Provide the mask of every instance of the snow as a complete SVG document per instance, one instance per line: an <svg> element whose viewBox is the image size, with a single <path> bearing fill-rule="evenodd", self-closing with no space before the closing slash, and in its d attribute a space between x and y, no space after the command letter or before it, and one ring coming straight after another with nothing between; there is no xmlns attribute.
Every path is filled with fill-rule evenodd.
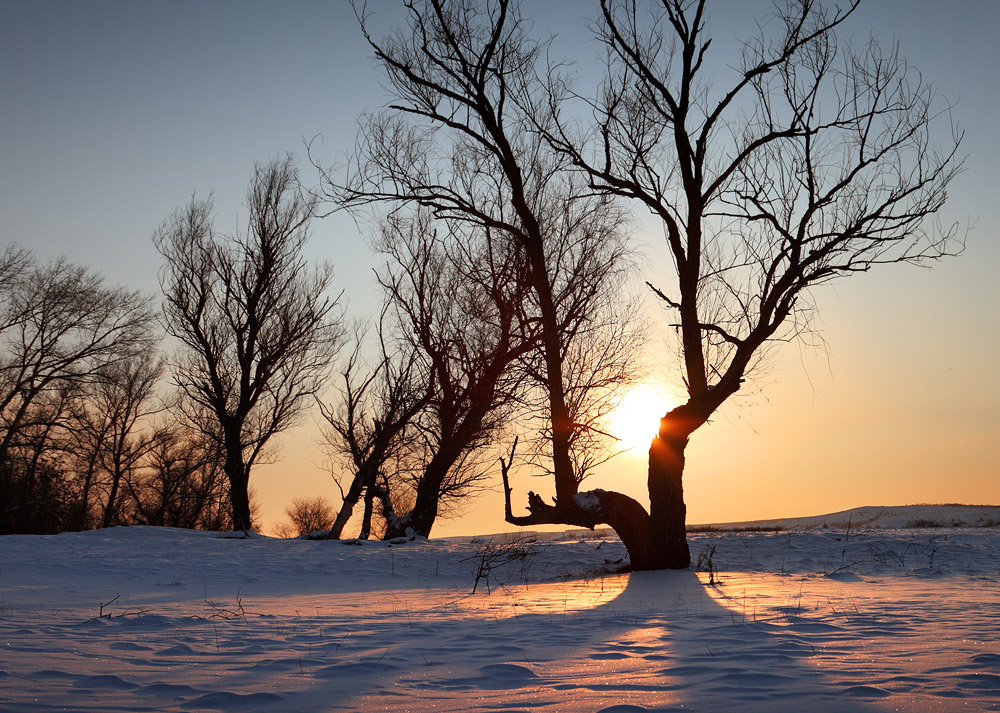
<svg viewBox="0 0 1000 713"><path fill-rule="evenodd" d="M599 511L601 502L600 495L605 491L598 489L574 494L574 500L577 507L585 511L594 512Z"/></svg>
<svg viewBox="0 0 1000 713"><path fill-rule="evenodd" d="M868 529L851 520L852 527L754 532L705 532L690 535L692 555L706 569L616 575L625 550L613 536L585 531L343 545L336 541L222 538L217 534L143 526L49 536L0 536L0 709L9 713L59 711L529 711L626 713L632 711L858 711L1000 711L1000 530L989 528ZM485 560L490 584L470 592ZM709 568L722 583L711 587Z"/></svg>
<svg viewBox="0 0 1000 713"><path fill-rule="evenodd" d="M867 506L816 516L726 523L715 526L724 529L736 529L754 527L792 529L846 528L875 529L911 528L925 526L937 527L946 526L967 527L1000 526L1000 506L955 505L945 505Z"/></svg>

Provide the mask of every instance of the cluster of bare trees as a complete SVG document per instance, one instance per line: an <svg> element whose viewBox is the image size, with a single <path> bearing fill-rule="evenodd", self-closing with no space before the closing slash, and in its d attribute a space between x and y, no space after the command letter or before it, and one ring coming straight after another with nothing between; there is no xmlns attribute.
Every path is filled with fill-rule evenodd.
<svg viewBox="0 0 1000 713"><path fill-rule="evenodd" d="M137 292L107 285L99 274L59 259L41 265L28 251L9 246L0 257L0 375L2 434L0 441L0 532L43 533L133 523L213 527L225 526L226 518L217 515L228 494L213 473L213 459L199 449L182 430L151 422L164 407L155 390L163 370L151 301ZM188 460L183 474L164 458L168 452L183 452Z"/></svg>
<svg viewBox="0 0 1000 713"><path fill-rule="evenodd" d="M635 570L687 566L683 479L687 440L755 376L772 345L808 333L814 287L882 263L924 263L961 250L960 235L931 224L959 167L959 139L931 87L890 47L841 45L836 34L860 3L828 10L813 0L787 0L743 42L738 66L713 65L706 0L598 0L595 30L607 59L603 82L589 98L571 86L515 0L409 0L406 26L379 38L361 5L358 18L394 98L387 108L363 116L357 146L345 168L322 171L319 191L304 192L290 157L256 167L247 196L248 222L232 236L215 233L211 202L194 199L163 224L153 241L164 258L162 325L178 346L165 362L157 355L150 302L60 260L40 267L26 252L8 248L0 264L2 527L35 517L56 472L73 474L61 521L103 526L126 521L252 527L249 484L252 466L268 459L274 439L319 399L327 444L343 501L335 512L319 501L300 501L291 510L297 531L319 525L338 539L361 503L361 536L429 535L437 519L487 483L499 464L509 523L612 526L622 538ZM581 490L583 480L614 446L602 423L617 393L636 377L641 331L627 285L633 272L627 230L632 205L660 220L674 271L649 281L676 335L676 357L688 400L665 413L649 450L648 505L612 490ZM310 266L302 251L320 200L374 219L383 304L373 326L356 326L349 349L329 264ZM515 460L550 479L554 498L528 492L526 514L514 514L510 477ZM178 391L169 405L157 400L155 386L168 371ZM942 115L951 132L941 149L930 138ZM154 426L160 411L170 411L173 427ZM336 393L320 399L331 375Z"/></svg>
<svg viewBox="0 0 1000 713"><path fill-rule="evenodd" d="M165 259L162 280L164 302L159 322L179 345L166 359L160 355L156 315L150 298L133 291L107 286L98 274L60 259L41 266L25 251L9 247L0 258L0 361L2 433L0 440L0 532L42 532L133 524L248 530L254 525L249 481L252 466L267 457L272 437L297 421L323 384L342 335L335 300L326 295L333 274L330 266L309 267L302 254L314 208L289 157L257 166L247 194L248 224L231 237L214 234L210 202L194 200L161 225L153 241ZM175 389L162 388L168 371Z"/></svg>
<svg viewBox="0 0 1000 713"><path fill-rule="evenodd" d="M361 24L399 100L390 109L364 117L358 148L346 173L324 172L324 194L338 205L355 210L373 208L382 225L376 247L387 261L379 276L386 298L379 334L382 356L378 366L359 375L355 359L344 372L340 407L325 409L333 448L351 474L333 536L337 536L355 504L365 498L363 535L376 505L381 508L385 536L428 535L442 509L479 487L498 462L497 445L520 430L530 437L526 458L540 467L570 474L575 487L585 476L608 439L598 421L614 393L632 379L637 342L623 283L629 266L624 213L610 198L595 194L563 154L553 150L535 123L548 110L530 71L545 48L529 40L521 22L507 23L507 5L485 8L469 3L420 3L410 6L409 30L377 42L363 16Z"/></svg>

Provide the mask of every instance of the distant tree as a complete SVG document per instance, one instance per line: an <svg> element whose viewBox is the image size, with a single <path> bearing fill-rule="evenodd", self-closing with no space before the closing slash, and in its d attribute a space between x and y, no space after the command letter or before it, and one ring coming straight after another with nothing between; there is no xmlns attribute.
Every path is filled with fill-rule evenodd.
<svg viewBox="0 0 1000 713"><path fill-rule="evenodd" d="M75 460L78 464L78 476L82 481L80 505L85 513L94 505L98 505L100 510L97 526L108 527L117 523L119 502L124 483L135 468L139 467L162 433L153 427L150 419L164 407L156 401L155 389L163 375L164 365L158 354L151 351L144 354L137 354L127 361L108 365L98 370L93 383L80 401L79 410L72 426ZM100 503L92 503L92 494L97 489L100 493Z"/></svg>
<svg viewBox="0 0 1000 713"><path fill-rule="evenodd" d="M559 122L539 122L552 144L590 177L591 188L602 194L631 199L661 220L675 273L653 288L673 317L687 401L665 414L649 451L649 511L634 504L624 517L611 492L588 492L586 508L598 522L610 522L621 535L635 569L682 568L689 564L682 480L688 439L755 374L771 345L800 336L809 329L812 288L884 263L925 263L962 249L954 229L939 230L927 223L945 202L949 182L961 168L956 156L960 136L952 134L939 151L932 141L932 130L949 108L938 106L933 90L893 47L886 49L873 40L854 48L840 44L836 32L860 2L828 10L813 0L778 2L776 16L742 45L742 63L728 71L708 64L714 45L707 29L707 0L602 0L598 34L608 51L608 71L599 97L592 105L596 123L592 143L577 138L554 93L550 102ZM577 519L560 504L555 507L529 497L530 515L514 518L519 524L568 523Z"/></svg>
<svg viewBox="0 0 1000 713"><path fill-rule="evenodd" d="M166 262L160 277L164 295L163 320L168 332L182 344L173 362L174 378L182 391L188 419L218 443L229 484L234 528L246 531L252 527L248 490L252 466L261 459L271 438L295 423L321 388L343 334L335 309L338 300L327 295L334 272L329 264L310 268L303 253L315 204L300 187L291 156L256 167L247 196L249 218L246 230L231 237L217 236L212 228L211 202L194 200L162 225L153 241Z"/></svg>
<svg viewBox="0 0 1000 713"><path fill-rule="evenodd" d="M79 495L66 453L68 426L71 422L76 388L68 386L58 390L49 390L35 399L13 445L8 450L0 468L0 533L19 533L48 534L89 527L90 522L80 516Z"/></svg>
<svg viewBox="0 0 1000 713"><path fill-rule="evenodd" d="M232 511L228 482L223 469L223 458L216 441L175 421L157 426L157 434L139 467L131 468L124 481L125 494L120 503L118 515L122 523L214 530L232 529ZM248 495L252 517L254 512L254 502L251 490Z"/></svg>
<svg viewBox="0 0 1000 713"><path fill-rule="evenodd" d="M294 534L299 536L323 530L329 530L336 517L335 509L322 495L311 498L295 498L290 506L286 508L286 514L290 520Z"/></svg>
<svg viewBox="0 0 1000 713"><path fill-rule="evenodd" d="M0 263L0 285L5 293L2 302L5 313L0 319L0 339L3 347L0 362L0 460L4 459L24 429L36 424L31 417L33 407L42 396L94 381L100 370L128 360L135 354L149 349L155 341L150 300L136 291L106 286L101 275L84 267L74 265L61 258L37 267L30 256L22 253L17 259L23 265L19 274L6 276Z"/></svg>

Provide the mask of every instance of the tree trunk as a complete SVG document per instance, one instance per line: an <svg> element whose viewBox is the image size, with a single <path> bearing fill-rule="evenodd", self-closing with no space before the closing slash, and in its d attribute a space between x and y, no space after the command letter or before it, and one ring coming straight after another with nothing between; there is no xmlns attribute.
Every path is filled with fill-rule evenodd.
<svg viewBox="0 0 1000 713"><path fill-rule="evenodd" d="M371 525L374 508L375 491L370 487L366 489L364 500L364 508L360 533L359 540L368 540L371 533Z"/></svg>
<svg viewBox="0 0 1000 713"><path fill-rule="evenodd" d="M407 514L388 521L383 539L387 540L399 537L408 537L414 534L428 539L437 516L439 507L441 485L455 459L438 453L428 465L418 485L415 504L412 510Z"/></svg>
<svg viewBox="0 0 1000 713"><path fill-rule="evenodd" d="M225 456L223 469L229 483L229 492L232 509L232 526L234 531L241 530L248 534L252 527L249 499L249 469L244 461L243 441L241 431L242 419L233 418L224 433L223 448Z"/></svg>
<svg viewBox="0 0 1000 713"><path fill-rule="evenodd" d="M690 564L690 553L686 537L686 506L684 502L682 480L688 434L669 414L662 419L659 433L653 440L649 451L648 472L648 489L650 501L650 534L652 549L652 558L644 569L682 569Z"/></svg>
<svg viewBox="0 0 1000 713"><path fill-rule="evenodd" d="M374 481L374 475L366 471L355 473L348 491L344 496L342 504L337 516L328 533L326 539L340 539L344 528L352 516L354 508L366 489L371 487L369 481Z"/></svg>
<svg viewBox="0 0 1000 713"><path fill-rule="evenodd" d="M225 465L225 470L230 486L230 498L232 507L233 529L248 532L252 529L248 489L248 474L240 456L228 456Z"/></svg>
<svg viewBox="0 0 1000 713"><path fill-rule="evenodd" d="M114 520L122 473L116 466L112 475L112 481L107 503L104 510L101 526L103 528L107 528L111 526Z"/></svg>
<svg viewBox="0 0 1000 713"><path fill-rule="evenodd" d="M625 546L628 553L631 571L642 571L665 568L658 564L656 544L651 535L651 524L649 516L641 504L629 497L616 492L590 491L598 494L601 504L602 520L614 530Z"/></svg>
<svg viewBox="0 0 1000 713"><path fill-rule="evenodd" d="M387 522L387 529L382 539L388 540L397 537L408 537L413 534L428 538L438 515L442 489L449 472L461 456L463 448L479 430L486 410L482 408L468 415L459 429L459 433L440 446L438 450L427 464L417 487L415 504L411 512Z"/></svg>
<svg viewBox="0 0 1000 713"><path fill-rule="evenodd" d="M592 490L549 504L533 491L528 493L528 515L513 515L511 504L511 489L509 481L509 461L501 460L501 472L504 490L506 522L520 526L558 524L593 528L600 524L607 524L616 532L628 552L631 570L638 571L686 568L690 563L690 554L686 538L686 507L683 500L682 475L687 435L675 436L670 433L688 422L667 416L662 419L660 435L653 440L649 453L649 490L651 509L649 513L639 502L624 494L612 491Z"/></svg>
<svg viewBox="0 0 1000 713"><path fill-rule="evenodd" d="M353 509L360 497L360 492L356 495L347 494L344 499L338 514L327 535L326 539L333 540L340 540L343 530L353 513Z"/></svg>

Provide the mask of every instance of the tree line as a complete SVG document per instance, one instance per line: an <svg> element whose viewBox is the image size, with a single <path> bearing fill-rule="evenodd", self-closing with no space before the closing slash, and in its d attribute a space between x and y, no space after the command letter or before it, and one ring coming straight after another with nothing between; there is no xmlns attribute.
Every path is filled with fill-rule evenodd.
<svg viewBox="0 0 1000 713"><path fill-rule="evenodd" d="M838 41L838 31L861 3L829 9L811 0L788 0L742 42L739 67L707 70L712 51L705 0L599 0L593 26L606 60L604 78L591 96L578 90L515 0L416 0L406 4L406 26L380 36L360 4L357 17L394 101L361 117L358 139L346 165L331 170L310 156L321 177L317 189L303 190L290 157L257 166L247 195L248 224L229 237L215 233L210 202L194 200L161 225L154 241L163 258L161 324L179 346L164 364L154 350L149 302L108 287L84 270L76 280L108 294L104 311L75 322L57 351L73 360L34 369L27 354L41 328L23 310L32 271L80 271L61 263L38 269L27 254L10 248L3 269L5 363L5 436L0 448L6 518L31 512L48 467L72 480L72 508L103 514L101 524L124 522L142 510L132 481L160 478L156 459L165 442L199 444L229 501L226 525L248 531L253 525L248 486L253 465L267 458L273 437L300 419L317 400L342 499L326 530L337 539L361 505L361 536L429 535L437 518L500 475L507 521L517 524L611 525L623 540L635 570L687 566L683 480L687 440L760 372L774 346L809 334L815 287L883 263L924 263L962 250L958 230L932 223L958 170L960 138L935 92L897 52L872 40L857 47ZM673 339L655 358L676 364L688 398L663 414L649 451L648 506L617 491L582 488L586 476L615 450L603 421L618 395L640 374L643 326L627 286L636 274L628 228L633 207L660 221L673 270L646 283L668 316ZM319 207L363 215L372 230L383 300L377 319L351 325L332 290L332 266L306 264L301 251ZM156 381L165 368L177 389L172 401L118 409L104 404ZM527 492L527 513L515 514L511 478L516 463L548 479L552 497ZM162 410L174 427L119 439L120 429L154 421ZM930 138L943 118L948 134L940 147ZM104 451L68 445L85 434ZM58 290L68 305L82 304L68 285ZM106 456L122 440L124 457ZM95 426L80 425L87 407Z"/></svg>
<svg viewBox="0 0 1000 713"><path fill-rule="evenodd" d="M0 446L0 532L42 534L123 524L141 524L220 529L230 526L228 494L213 445L179 421L160 418L172 407L156 391L165 367L157 349L159 341L151 298L135 291L107 285L98 272L58 259L42 264L25 249L8 246L0 256L0 338L3 348L0 364L2 439Z"/></svg>

